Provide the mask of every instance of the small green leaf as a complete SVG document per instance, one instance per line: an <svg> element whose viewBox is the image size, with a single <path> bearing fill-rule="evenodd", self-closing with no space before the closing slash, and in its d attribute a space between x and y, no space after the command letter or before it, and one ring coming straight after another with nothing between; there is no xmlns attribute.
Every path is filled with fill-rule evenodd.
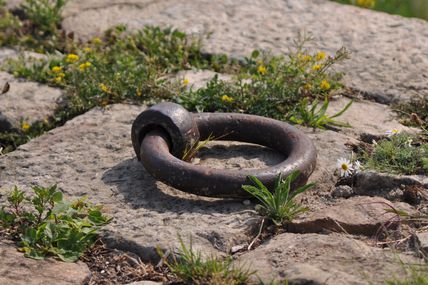
<svg viewBox="0 0 428 285"><path fill-rule="evenodd" d="M62 201L63 197L63 196L62 192L58 191L54 193L52 197L52 201L56 203L58 203Z"/></svg>
<svg viewBox="0 0 428 285"><path fill-rule="evenodd" d="M255 59L259 57L260 53L260 51L258 50L253 50L253 52L251 54L251 58Z"/></svg>

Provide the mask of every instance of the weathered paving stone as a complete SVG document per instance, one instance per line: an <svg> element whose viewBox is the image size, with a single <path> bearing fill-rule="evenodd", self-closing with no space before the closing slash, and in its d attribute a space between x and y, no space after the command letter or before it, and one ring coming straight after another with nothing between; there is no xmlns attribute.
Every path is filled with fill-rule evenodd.
<svg viewBox="0 0 428 285"><path fill-rule="evenodd" d="M0 158L0 192L3 196L14 184L28 190L30 184L50 185L57 183L68 198L88 195L94 203L104 205L107 213L115 219L106 229L108 243L136 253L146 259L154 258L157 246L164 248L179 246L177 234L180 234L187 244L192 235L194 250L201 250L205 253L221 254L228 251L233 245L241 244L249 239L246 231L253 215L241 201L212 199L195 196L181 192L154 180L136 159L131 143L130 132L132 121L145 108L121 104L112 106L105 110L95 109L66 123L63 127L58 128L20 147L15 151Z"/></svg>
<svg viewBox="0 0 428 285"><path fill-rule="evenodd" d="M402 125L398 122L396 114L388 106L377 103L364 100L360 100L358 101L354 101L347 111L340 116L334 119L341 122L347 123L352 126L349 128L340 128L340 132L358 138L361 133L368 133L374 135L385 135L386 131L396 129L402 132L415 132L416 130ZM342 110L351 100L341 96L340 98L331 100L326 113L331 116Z"/></svg>
<svg viewBox="0 0 428 285"><path fill-rule="evenodd" d="M61 262L50 258L43 260L37 260L25 258L22 253L18 252L14 244L9 242L0 241L0 284L17 285L30 285L53 284L52 282L59 285L79 285L90 279L90 272L87 266L83 262L71 263Z"/></svg>
<svg viewBox="0 0 428 285"><path fill-rule="evenodd" d="M406 203L392 203L383 198L375 197L358 196L343 200L338 200L335 205L321 209L313 211L303 218L300 218L292 222L289 226L289 231L299 233L318 233L328 231L373 236L381 230L381 227L390 228L396 228L398 224L397 216L393 213L386 212L393 207L399 210L405 211L410 214L415 213L414 209Z"/></svg>
<svg viewBox="0 0 428 285"><path fill-rule="evenodd" d="M354 192L358 195L379 196L388 198L392 195L398 190L399 191L405 190L407 186L416 185L428 189L428 177L423 175L397 175L385 173L380 173L372 171L364 171L359 173L354 177L353 188Z"/></svg>
<svg viewBox="0 0 428 285"><path fill-rule="evenodd" d="M0 95L0 131L4 131L12 127L20 129L22 120L30 124L36 121L44 119L53 114L58 105L58 101L64 92L62 90L37 83L14 78L12 75L4 72L0 72L0 89L7 81L11 87L7 93Z"/></svg>
<svg viewBox="0 0 428 285"><path fill-rule="evenodd" d="M299 234L285 233L275 237L254 250L243 254L238 258L237 263L245 268L245 266L256 270L260 279L267 283L274 279L281 281L287 280L293 284L322 284L326 285L347 284L383 284L384 281L393 277L401 277L405 276L404 268L400 261L417 264L420 260L407 255L371 247L363 242L344 235L334 234L325 235L315 234Z"/></svg>
<svg viewBox="0 0 428 285"><path fill-rule="evenodd" d="M100 34L107 29L123 22L136 29L148 24L156 25L173 26L190 33L211 36L205 40L205 51L212 53L225 53L237 57L246 56L255 48L269 49L276 53L286 53L300 32L310 32L315 40L310 47L332 53L343 45L352 51L352 59L342 64L339 69L346 72L345 82L349 86L362 91L367 96L384 103L400 99L407 99L416 94L427 94L428 46L428 22L422 20L410 19L346 5L342 5L325 0L291 0L287 1L277 0L262 1L258 0L216 1L167 0L159 1L137 0L126 1L122 0L92 1L77 0L68 2L63 14L64 18L63 25L66 30L74 31L76 35L84 39Z"/></svg>

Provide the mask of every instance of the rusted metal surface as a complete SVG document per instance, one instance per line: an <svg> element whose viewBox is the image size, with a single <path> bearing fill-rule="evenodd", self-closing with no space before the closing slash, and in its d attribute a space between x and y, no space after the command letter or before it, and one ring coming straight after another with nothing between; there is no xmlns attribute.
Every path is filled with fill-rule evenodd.
<svg viewBox="0 0 428 285"><path fill-rule="evenodd" d="M203 113L193 114L188 112L178 104L170 103L161 103L140 114L135 121L132 128L132 138L135 152L148 172L157 179L180 190L198 195L214 197L229 197L240 198L249 197L248 193L241 189L242 184L248 184L248 175L254 175L269 187L273 186L278 173L282 173L284 177L296 170L300 170L300 175L293 185L295 187L305 184L316 166L316 151L312 142L305 134L289 124L275 120L258 116L232 113ZM277 165L261 169L237 170L212 169L191 164L180 159L187 144L208 138L209 134L222 140L229 140L253 143L269 147L285 155L286 159ZM155 119L151 118L152 114Z"/></svg>

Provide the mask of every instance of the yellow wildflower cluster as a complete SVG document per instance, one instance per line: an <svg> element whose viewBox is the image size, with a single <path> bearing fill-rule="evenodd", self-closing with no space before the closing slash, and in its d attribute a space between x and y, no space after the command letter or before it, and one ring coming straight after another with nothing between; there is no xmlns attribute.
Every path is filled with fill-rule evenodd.
<svg viewBox="0 0 428 285"><path fill-rule="evenodd" d="M55 67L51 67L53 68L51 69L53 73L58 73L62 72L62 67L60 66L53 66Z"/></svg>
<svg viewBox="0 0 428 285"><path fill-rule="evenodd" d="M189 79L185 78L184 77L182 84L183 82L183 86L186 86L190 83Z"/></svg>
<svg viewBox="0 0 428 285"><path fill-rule="evenodd" d="M101 83L100 82L99 87L102 91L106 93L110 93L111 92L109 86L108 88L105 84Z"/></svg>
<svg viewBox="0 0 428 285"><path fill-rule="evenodd" d="M21 129L24 131L28 131L30 127L30 124L26 122L23 122L21 126Z"/></svg>
<svg viewBox="0 0 428 285"><path fill-rule="evenodd" d="M265 66L261 65L258 67L258 72L263 75L266 74L267 70Z"/></svg>
<svg viewBox="0 0 428 285"><path fill-rule="evenodd" d="M316 57L316 60L319 61L323 60L326 56L325 52L321 52L323 51L319 52L318 52L315 57Z"/></svg>
<svg viewBox="0 0 428 285"><path fill-rule="evenodd" d="M87 68L91 67L92 64L90 62L86 62L79 65L80 72L81 70L82 72L86 70Z"/></svg>
<svg viewBox="0 0 428 285"><path fill-rule="evenodd" d="M316 64L316 66L315 64L312 68L312 70L317 71L321 69L321 65Z"/></svg>
<svg viewBox="0 0 428 285"><path fill-rule="evenodd" d="M61 71L63 71L63 70L61 66L55 66L51 69L54 74L55 74L55 78L53 79L55 83L61 83L63 80L65 76L65 73Z"/></svg>
<svg viewBox="0 0 428 285"><path fill-rule="evenodd" d="M75 54L68 54L66 57L66 62L69 63L73 63L78 61L79 60L79 56Z"/></svg>
<svg viewBox="0 0 428 285"><path fill-rule="evenodd" d="M142 90L139 88L137 88L136 92L136 96L139 97L143 96L142 95Z"/></svg>
<svg viewBox="0 0 428 285"><path fill-rule="evenodd" d="M102 40L98 37L94 37L96 38L93 38L92 42L97 45L101 44L102 42Z"/></svg>
<svg viewBox="0 0 428 285"><path fill-rule="evenodd" d="M324 90L329 90L331 86L329 82L326 80L322 80L321 85L320 83L320 88Z"/></svg>
<svg viewBox="0 0 428 285"><path fill-rule="evenodd" d="M226 103L231 103L235 100L233 98L228 96L229 95L223 95L221 98L222 101Z"/></svg>
<svg viewBox="0 0 428 285"><path fill-rule="evenodd" d="M83 47L84 52L89 53L93 50L89 47L85 47L84 49Z"/></svg>
<svg viewBox="0 0 428 285"><path fill-rule="evenodd" d="M311 90L312 89L312 85L309 83L307 83L302 87L306 90Z"/></svg>
<svg viewBox="0 0 428 285"><path fill-rule="evenodd" d="M311 55L303 54L299 53L297 56L299 60L303 61L308 62L312 60L312 56Z"/></svg>
<svg viewBox="0 0 428 285"><path fill-rule="evenodd" d="M356 4L359 6L367 8L373 8L375 6L376 2L376 0L356 0Z"/></svg>

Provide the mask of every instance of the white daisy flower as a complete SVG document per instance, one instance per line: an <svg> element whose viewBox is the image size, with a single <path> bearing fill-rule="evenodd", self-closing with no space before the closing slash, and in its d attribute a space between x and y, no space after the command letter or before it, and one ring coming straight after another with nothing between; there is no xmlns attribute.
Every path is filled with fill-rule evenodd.
<svg viewBox="0 0 428 285"><path fill-rule="evenodd" d="M386 131L386 135L389 137L396 135L400 132L399 131L398 129L394 129Z"/></svg>
<svg viewBox="0 0 428 285"><path fill-rule="evenodd" d="M357 160L353 163L353 168L355 173L358 173L360 171L361 167L361 162Z"/></svg>
<svg viewBox="0 0 428 285"><path fill-rule="evenodd" d="M337 161L337 167L340 173L340 176L343 177L347 177L351 175L352 175L353 170L354 170L351 163L349 159L343 158L339 158Z"/></svg>

